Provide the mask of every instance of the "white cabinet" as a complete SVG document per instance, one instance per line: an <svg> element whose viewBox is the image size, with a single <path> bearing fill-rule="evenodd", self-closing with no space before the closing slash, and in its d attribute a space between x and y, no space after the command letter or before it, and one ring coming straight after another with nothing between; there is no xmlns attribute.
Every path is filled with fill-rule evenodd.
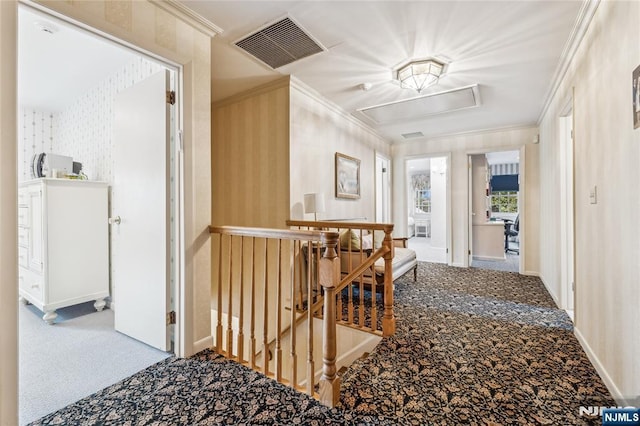
<svg viewBox="0 0 640 426"><path fill-rule="evenodd" d="M93 304L97 310L102 310L105 305L104 298L109 296L108 188L106 183L100 182L45 178L30 181L20 184L18 195L19 293L22 301L32 303L44 312L43 320L52 325L57 316L55 309L93 300L97 301Z"/></svg>

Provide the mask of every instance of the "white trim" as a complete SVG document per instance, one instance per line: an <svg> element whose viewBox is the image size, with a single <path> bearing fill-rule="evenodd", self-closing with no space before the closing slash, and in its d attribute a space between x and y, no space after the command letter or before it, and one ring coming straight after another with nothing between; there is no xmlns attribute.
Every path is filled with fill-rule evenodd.
<svg viewBox="0 0 640 426"><path fill-rule="evenodd" d="M213 348L213 337L214 336L210 335L202 339L198 340L193 343L193 353L195 354L209 348Z"/></svg>
<svg viewBox="0 0 640 426"><path fill-rule="evenodd" d="M536 277L540 278L540 276L539 272L533 271L529 271L525 270L522 274L523 275L529 276Z"/></svg>
<svg viewBox="0 0 640 426"><path fill-rule="evenodd" d="M475 256L474 254L473 259L473 260L486 261L505 261L507 260L503 257L485 256Z"/></svg>
<svg viewBox="0 0 640 426"><path fill-rule="evenodd" d="M115 35L98 29L57 11L50 9L31 0L18 0L18 7L30 8L52 19L59 21L61 25L69 26L101 41L109 43L130 51L134 54L156 62L163 67L174 73L175 81L176 103L174 136L176 140L176 150L179 144L179 139L184 127L184 65L176 62L121 39ZM187 284L183 273L185 260L184 243L184 198L177 198L176 218L175 255L174 264L176 268L176 286L171 295L174 299L173 309L177 312L176 324L173 335L173 351L176 356L183 357L190 354L189 349L185 344L184 339L193 328L193 322L189 322L182 313L186 311L186 300L182 293ZM177 196L184 191L184 173L176 173L174 184ZM183 167L177 154L174 160L179 163L175 167ZM150 0L156 5L161 7L161 3L156 0ZM167 262L171 261L167 257Z"/></svg>
<svg viewBox="0 0 640 426"><path fill-rule="evenodd" d="M538 123L528 123L530 124L525 124L492 128L481 129L450 133L433 136L425 136L409 139L411 140L392 140L391 145L406 145L418 142L433 141L468 135L476 135L492 133L498 133L516 130L538 129Z"/></svg>
<svg viewBox="0 0 640 426"><path fill-rule="evenodd" d="M452 193L451 180L452 170L452 152L450 151L432 153L409 155L403 157L404 178L403 195L403 217L407 218L409 215L408 195L410 182L409 170L407 166L407 161L419 159L445 158L447 163L445 190L446 202L446 226L445 237L446 247L440 249L445 251L446 260L444 263L450 266L455 266L453 263L453 240ZM404 223L405 227L401 235L407 234L408 223Z"/></svg>
<svg viewBox="0 0 640 426"><path fill-rule="evenodd" d="M183 21L194 28L210 37L213 37L224 32L224 30L194 11L175 0L148 0L148 1L171 14L175 17Z"/></svg>
<svg viewBox="0 0 640 426"><path fill-rule="evenodd" d="M383 136L374 129L346 112L337 105L324 97L318 92L310 87L291 74L290 79L290 87L296 89L305 95L313 99L332 111L340 115L347 120L380 139L389 145L393 143Z"/></svg>
<svg viewBox="0 0 640 426"><path fill-rule="evenodd" d="M560 62L557 67L552 79L552 83L548 92L537 122L539 126L546 113L558 89L568 70L570 64L573 59L582 40L594 16L600 2L600 0L587 0L582 6L568 40L562 53Z"/></svg>
<svg viewBox="0 0 640 426"><path fill-rule="evenodd" d="M465 264L457 263L453 263L449 266L461 268L468 268L468 266L463 265Z"/></svg>
<svg viewBox="0 0 640 426"><path fill-rule="evenodd" d="M627 404L624 397L603 365L591 347L590 347L585 338L576 326L574 326L574 334L591 362L595 368L600 377L618 405L623 406L627 406Z"/></svg>

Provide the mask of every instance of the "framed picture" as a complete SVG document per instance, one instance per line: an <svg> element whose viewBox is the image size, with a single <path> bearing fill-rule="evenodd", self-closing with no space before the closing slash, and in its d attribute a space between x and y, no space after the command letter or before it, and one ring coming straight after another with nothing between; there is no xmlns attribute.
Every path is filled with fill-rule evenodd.
<svg viewBox="0 0 640 426"><path fill-rule="evenodd" d="M640 65L632 72L632 85L633 107L633 117L634 129L640 128Z"/></svg>
<svg viewBox="0 0 640 426"><path fill-rule="evenodd" d="M335 157L335 186L336 198L359 199L360 197L360 160L340 153L336 152Z"/></svg>

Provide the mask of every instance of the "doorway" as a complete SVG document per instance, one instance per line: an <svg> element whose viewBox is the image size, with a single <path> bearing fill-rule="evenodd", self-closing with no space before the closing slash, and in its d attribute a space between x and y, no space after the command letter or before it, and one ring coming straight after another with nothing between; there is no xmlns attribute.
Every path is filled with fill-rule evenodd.
<svg viewBox="0 0 640 426"><path fill-rule="evenodd" d="M451 264L450 241L451 236L450 223L450 182L449 178L450 160L450 154L413 158L406 160L407 216L407 234L410 238L407 245L414 250L419 261Z"/></svg>
<svg viewBox="0 0 640 426"><path fill-rule="evenodd" d="M469 197L470 215L469 228L470 266L478 268L519 273L521 260L520 251L521 228L520 223L520 213L523 209L521 202L520 150L491 152L469 155Z"/></svg>
<svg viewBox="0 0 640 426"><path fill-rule="evenodd" d="M178 69L110 41L48 14L20 4L18 27L19 34L18 55L19 61L18 84L18 182L34 181L32 174L33 154L40 152L51 153L71 158L82 167L82 171L64 170L62 177L50 169L46 179L56 177L69 186L82 186L81 177L87 176L87 184L100 181L113 186L114 176L113 129L110 125L114 111L112 102L102 102L123 89L165 69L170 69L172 88L178 88ZM92 303L68 303L56 309L57 315L53 325L48 325L41 320L43 312L31 303L20 307L19 331L20 335L19 377L20 395L20 423L29 422L116 382L168 356L167 352L156 350L114 330L114 312L122 311L123 305L113 296L107 309L97 312ZM168 200L179 200L175 195L180 185L175 143L178 126L174 114L167 124L171 135L165 149L161 150L166 161L166 183L162 184ZM160 231L168 241L179 241L178 201L166 203L168 214ZM177 271L169 268L165 288L172 288L176 282ZM114 199L112 192L108 198L110 212L103 212L112 217ZM66 392L49 392L64 381ZM115 250L122 249L122 241L119 248L107 243L111 251L108 255L111 260ZM167 252L176 255L175 243L167 243ZM161 262L170 265L177 263L167 255ZM111 277L118 266L108 260ZM166 327L166 308L163 306L162 327ZM109 293L112 297L117 283L111 282ZM75 54L78 59L90 59L83 64L69 56ZM133 180L128 180L132 187L141 187ZM45 351L33 348L47 347ZM167 98L163 89L162 98Z"/></svg>
<svg viewBox="0 0 640 426"><path fill-rule="evenodd" d="M390 205L391 201L390 162L389 158L378 153L376 153L376 170L375 174L376 190L376 213L375 217L377 223L391 223Z"/></svg>
<svg viewBox="0 0 640 426"><path fill-rule="evenodd" d="M561 299L562 307L573 321L574 318L574 294L575 288L574 267L574 172L573 105L573 98L571 98L562 110L559 118L560 164L560 239L561 281Z"/></svg>

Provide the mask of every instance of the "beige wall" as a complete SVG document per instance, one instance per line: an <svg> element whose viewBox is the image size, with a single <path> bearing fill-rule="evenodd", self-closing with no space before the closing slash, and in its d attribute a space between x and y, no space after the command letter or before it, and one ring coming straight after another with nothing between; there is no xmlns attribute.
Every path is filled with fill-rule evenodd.
<svg viewBox="0 0 640 426"><path fill-rule="evenodd" d="M413 157L418 157L429 154L442 154L451 153L451 202L452 208L451 217L453 266L468 266L468 251L468 154L473 154L497 151L518 149L527 144L531 144L538 131L535 127L473 133L396 144L392 146L393 160L393 221L396 225L397 235L406 236L407 222L407 204L405 193L406 159ZM536 274L538 270L538 256L539 250L537 230L530 230L526 218L537 214L537 206L527 203L521 215L521 223L528 232L524 249L525 256L524 273ZM525 175L525 200L529 201L527 193L536 191L537 181L531 181ZM538 169L537 156L532 155L525 158L525 169Z"/></svg>
<svg viewBox="0 0 640 426"><path fill-rule="evenodd" d="M303 198L304 193L323 192L325 195L326 213L318 213L318 219L341 219L365 217L370 221L375 221L375 157L376 151L388 157L390 153L389 145L382 137L325 101L299 82L293 82L291 92L291 133L290 156L291 179L290 184L291 218L313 220L313 214L304 215ZM339 199L335 197L335 155L336 151L360 160L361 199Z"/></svg>
<svg viewBox="0 0 640 426"><path fill-rule="evenodd" d="M232 97L213 105L212 112L212 160L213 178L212 216L215 225L224 225L258 227L283 228L289 215L289 78L283 78L278 81L247 93Z"/></svg>
<svg viewBox="0 0 640 426"><path fill-rule="evenodd" d="M194 29L190 25L153 3L138 1L109 2L96 0L71 2L51 1L39 1L43 6L183 66L184 192L185 236L185 287L181 299L187 308L179 313L184 328L177 352L183 355L188 355L211 344L210 316L210 247L207 229L210 222L210 129L210 36ZM3 320L0 384L1 424L16 424L17 414L14 374L17 369L15 334L17 328L16 299L15 211L16 207L15 138L16 114L15 91L16 82L15 69L15 1L2 1L0 10L2 45L0 62L2 66L2 108L0 116L2 133L0 156L2 175L0 194L2 199L1 222L2 259L0 296L0 310Z"/></svg>
<svg viewBox="0 0 640 426"><path fill-rule="evenodd" d="M389 146L384 139L322 99L301 83L284 78L214 104L212 110L213 221L218 225L227 225L282 228L288 218L313 220L313 216L303 214L303 194L311 192L325 192L326 212L318 215L318 219L366 217L371 221L375 218L374 168L376 151L389 155ZM361 160L361 198L357 200L336 199L334 185L334 152L340 152Z"/></svg>
<svg viewBox="0 0 640 426"><path fill-rule="evenodd" d="M17 10L15 1L0 1L0 94L0 164L0 324L2 324L0 334L0 425L18 424L17 406L18 402L18 385L17 292L17 213L16 128L17 124L16 109L16 35Z"/></svg>
<svg viewBox="0 0 640 426"><path fill-rule="evenodd" d="M575 271L575 297L576 333L613 394L618 400L638 398L640 394L640 332L640 226L638 216L640 205L640 129L633 130L631 96L631 73L640 63L640 44L637 31L640 20L640 2L601 2L574 58L540 125L541 205L541 274L550 292L560 294L559 249L560 200L558 195L559 171L559 116L574 87L575 179ZM598 204L590 204L589 191L597 185Z"/></svg>

